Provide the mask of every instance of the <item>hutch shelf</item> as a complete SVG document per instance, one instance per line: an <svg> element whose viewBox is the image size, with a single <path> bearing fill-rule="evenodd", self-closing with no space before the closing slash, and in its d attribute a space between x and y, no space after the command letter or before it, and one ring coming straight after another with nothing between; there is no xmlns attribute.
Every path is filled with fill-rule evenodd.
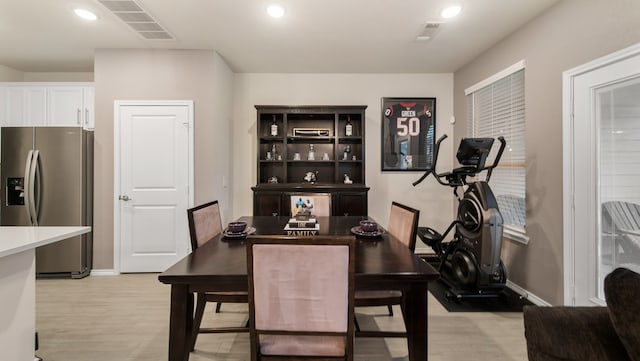
<svg viewBox="0 0 640 361"><path fill-rule="evenodd" d="M330 193L332 202L332 215L367 215L367 193L369 188L365 184L365 106L283 106L257 105L257 184L252 189L254 193L253 215L290 215L290 195L302 193Z"/></svg>

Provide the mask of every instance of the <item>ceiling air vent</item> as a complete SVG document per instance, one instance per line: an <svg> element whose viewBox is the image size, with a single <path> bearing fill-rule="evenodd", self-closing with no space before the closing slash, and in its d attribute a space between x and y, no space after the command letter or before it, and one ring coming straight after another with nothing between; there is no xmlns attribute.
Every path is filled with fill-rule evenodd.
<svg viewBox="0 0 640 361"><path fill-rule="evenodd" d="M416 37L416 41L427 41L433 38L440 29L441 25L443 25L442 23L436 22L430 22L425 25L420 34Z"/></svg>
<svg viewBox="0 0 640 361"><path fill-rule="evenodd" d="M109 0L99 0L99 2L144 38L150 40L174 40L174 37L147 12L139 4L132 0L113 1Z"/></svg>

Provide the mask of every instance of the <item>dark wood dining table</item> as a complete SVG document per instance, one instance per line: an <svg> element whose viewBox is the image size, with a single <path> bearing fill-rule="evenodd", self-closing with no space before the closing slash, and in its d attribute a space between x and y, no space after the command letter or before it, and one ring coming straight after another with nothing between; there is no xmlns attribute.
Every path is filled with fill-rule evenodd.
<svg viewBox="0 0 640 361"><path fill-rule="evenodd" d="M185 257L159 275L159 282L171 285L170 327L169 336L169 361L186 361L189 357L188 343L193 325L194 292L221 291L247 291L248 286L245 243L242 239L227 239L220 235L214 238ZM356 290L401 290L405 292L405 322L409 359L413 361L427 360L428 334L427 299L428 283L437 279L440 275L434 268L417 256L391 235L385 232L381 236L370 238L358 238L356 248L356 269L355 284ZM358 226L360 220L372 218L349 216L319 217L320 235L349 235L353 227ZM282 235L289 217L255 216L239 218L257 231L251 236L268 235Z"/></svg>

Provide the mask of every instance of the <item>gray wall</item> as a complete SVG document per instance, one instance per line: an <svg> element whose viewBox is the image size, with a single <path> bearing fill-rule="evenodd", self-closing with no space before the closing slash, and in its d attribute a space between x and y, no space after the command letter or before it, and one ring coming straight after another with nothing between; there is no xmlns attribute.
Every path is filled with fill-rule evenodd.
<svg viewBox="0 0 640 361"><path fill-rule="evenodd" d="M503 255L511 281L551 304L563 304L563 282L562 147L562 72L640 41L640 0L564 0L454 73L454 113L458 121L455 126L456 144L466 131L466 103L464 92L466 88L521 60L525 59L525 90L527 197L527 231L531 241L526 246L507 240L504 246Z"/></svg>
<svg viewBox="0 0 640 361"><path fill-rule="evenodd" d="M93 72L23 72L0 64L0 82L93 82Z"/></svg>
<svg viewBox="0 0 640 361"><path fill-rule="evenodd" d="M0 65L0 81L5 82L17 82L24 81L24 73L18 70L2 65Z"/></svg>
<svg viewBox="0 0 640 361"><path fill-rule="evenodd" d="M194 100L195 154L195 204L214 198L229 200L228 190L223 185L223 178L229 176L230 123L232 83L233 73L215 51L185 50L120 50L101 49L95 51L95 91L96 95L95 156L94 269L108 270L113 268L114 231L114 126L114 100ZM230 214L230 201L222 202L224 214Z"/></svg>

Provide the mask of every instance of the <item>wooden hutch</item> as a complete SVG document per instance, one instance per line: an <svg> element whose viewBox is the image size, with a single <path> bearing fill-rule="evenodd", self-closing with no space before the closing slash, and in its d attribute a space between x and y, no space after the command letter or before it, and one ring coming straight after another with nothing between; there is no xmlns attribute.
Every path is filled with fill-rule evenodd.
<svg viewBox="0 0 640 361"><path fill-rule="evenodd" d="M253 215L291 215L289 196L298 193L331 193L331 210L333 215L367 215L367 193L369 189L365 184L365 106L360 105L348 106L279 106L257 105L257 184L252 189L254 193L253 208Z"/></svg>

